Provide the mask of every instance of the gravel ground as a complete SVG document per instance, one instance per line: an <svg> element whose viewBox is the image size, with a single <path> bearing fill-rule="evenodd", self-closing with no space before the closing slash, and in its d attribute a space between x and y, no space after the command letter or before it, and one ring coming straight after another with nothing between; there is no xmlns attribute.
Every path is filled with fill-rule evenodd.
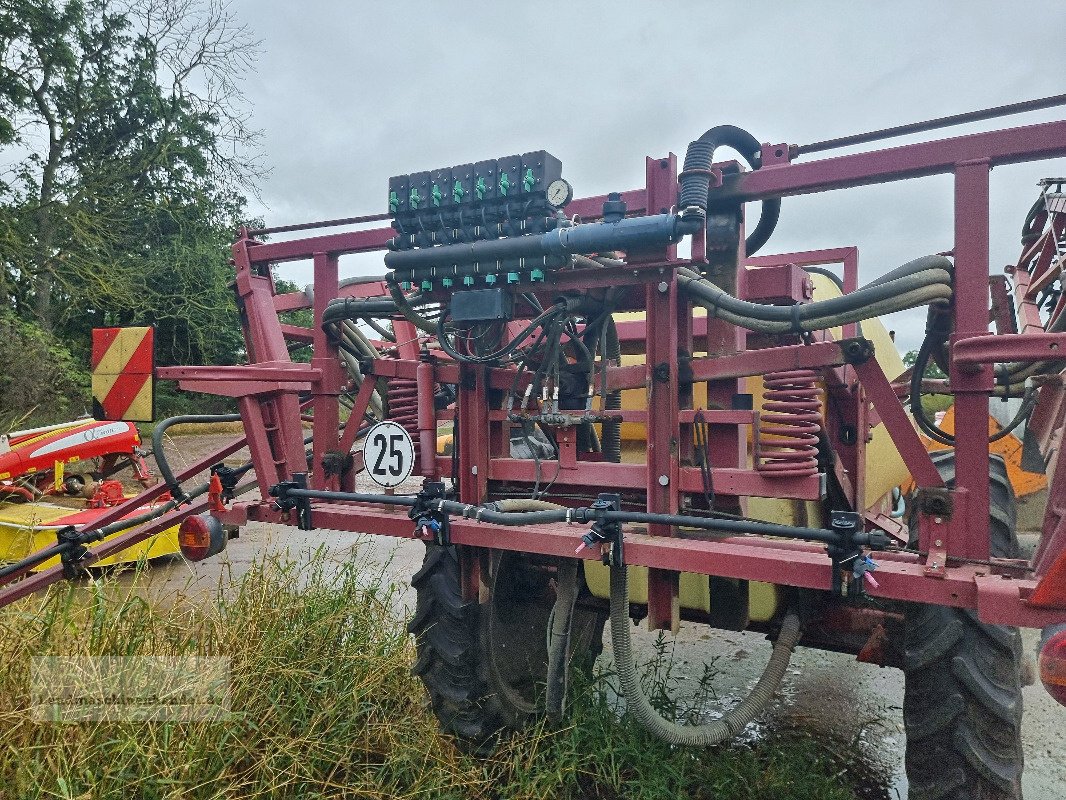
<svg viewBox="0 0 1066 800"><path fill-rule="evenodd" d="M893 790L901 799L907 795L902 763L904 740L901 713L903 685L902 672L860 663L850 656L802 648L795 654L780 695L762 724L780 723L828 733L856 742L872 760L883 764L893 776ZM266 553L286 554L299 560L323 545L337 561L359 559L399 587L396 597L399 613L408 613L415 600L407 581L420 565L423 549L421 543L342 532L308 531L256 523L244 530L220 559L193 565L175 557L158 563L140 579L149 593L163 602L171 602L175 596L214 591L220 583L247 570L253 561ZM706 663L714 666L713 688L718 701L727 703L746 692L763 670L770 647L758 634L721 632L690 625L666 642L672 650L676 675L686 678L681 683L693 691ZM1025 758L1024 789L1027 800L1053 800L1066 796L1066 760L1060 735L1066 728L1066 709L1054 703L1038 682L1023 689L1026 712L1023 727ZM230 435L176 436L166 448L178 467L182 457L190 461L229 441ZM649 659L656 637L642 630L636 637ZM1025 652L1034 654L1039 632L1024 630ZM235 465L248 456L240 453L227 461ZM609 643L604 658L609 666Z"/></svg>

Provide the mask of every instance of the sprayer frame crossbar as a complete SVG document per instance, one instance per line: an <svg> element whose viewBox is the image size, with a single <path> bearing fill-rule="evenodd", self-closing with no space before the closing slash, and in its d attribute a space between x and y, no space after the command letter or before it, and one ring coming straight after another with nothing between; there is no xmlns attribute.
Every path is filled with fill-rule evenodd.
<svg viewBox="0 0 1066 800"><path fill-rule="evenodd" d="M937 489L943 485L893 387L873 358L857 359L825 335L817 343L747 349L748 333L719 319L696 318L675 276L678 265L699 267L707 251L703 234L695 234L691 260L678 258L675 246L629 256L627 265L559 272L545 284L517 286L552 302L562 290L625 287L623 307L646 310L645 322L621 324L621 339L642 342L647 364L607 369L610 388L646 388L647 411L617 411L624 420L646 425L647 463L637 464L577 460L571 452L540 465L559 487L577 487L589 499L601 491L643 491L648 513L678 514L684 495L704 492L703 476L692 458L692 382L707 382L709 408L700 419L708 425L715 493L741 515L748 495L816 500L824 495L824 477L769 478L748 466L746 427L754 414L732 406L745 377L785 369L818 369L841 401L824 428L837 461L836 478L853 507L862 512L865 437L844 434L883 421L920 488ZM788 145L763 145L760 169L750 172L715 167L711 204L751 201L943 174L954 175L954 356L949 374L959 420L982 421L957 428L957 477L950 516L921 515L921 553L882 553L873 596L973 608L984 621L1038 627L1066 621L1066 609L1038 609L1025 603L1042 576L1066 550L1063 522L1050 511L1066 502L1066 470L1058 469L1051 485L1045 539L1031 570L989 559L987 524L989 510L987 414L995 358L1044 358L1047 346L1028 318L1022 333L988 337L988 175L993 166L1066 155L1065 120L792 164ZM347 382L336 347L321 326L327 304L339 297L388 296L383 281L340 287L339 257L383 250L392 228L372 228L269 243L256 241L246 229L232 249L249 362L248 366L160 368L157 378L178 380L182 389L237 397L261 497L216 513L226 523L261 521L294 525L293 515L273 507L269 489L307 470L299 393L309 393L313 420L312 464L354 444L342 430L338 398ZM406 321L396 320L397 359L378 359L364 366L375 377L459 384L456 408L436 411L432 390L418 393L419 429L435 437L437 421L453 418L462 434L456 442L461 502L475 505L490 500L495 481L532 484L534 464L509 457L506 412L489 405L490 393L509 386L514 372L421 357L417 331ZM677 576L681 570L827 591L831 587L830 562L821 545L764 537L684 538L670 525L653 523L625 534L625 561L649 567L648 622L655 629L677 625ZM484 548L571 557L584 529L561 524L508 527L452 517L450 539L461 547L464 594L476 598ZM405 513L370 503L313 502L314 527L409 537L412 524ZM677 207L677 158L670 156L646 159L646 187L622 193L629 216L663 214ZM748 268L790 264L842 263L845 293L857 287L857 252L853 247L747 260L738 252L731 292L744 299ZM276 295L270 266L300 259L314 260L314 302L301 293ZM1061 386L1045 385L1033 419L1052 432L1066 411ZM149 526L94 548L87 561L144 538L194 510L187 505ZM430 481L451 475L452 460L423 450L417 473ZM312 489L352 492L355 470L337 476L313 469ZM61 578L57 567L0 592L0 604ZM605 196L574 200L566 210L586 222L599 219ZM316 324L310 331L281 323L278 313L311 306ZM291 364L286 338L314 345L310 365ZM355 399L354 419L366 412L374 381L367 380ZM690 361L681 375L678 351L710 353ZM867 529L890 525L867 514ZM855 337L855 326L847 325L842 336Z"/></svg>

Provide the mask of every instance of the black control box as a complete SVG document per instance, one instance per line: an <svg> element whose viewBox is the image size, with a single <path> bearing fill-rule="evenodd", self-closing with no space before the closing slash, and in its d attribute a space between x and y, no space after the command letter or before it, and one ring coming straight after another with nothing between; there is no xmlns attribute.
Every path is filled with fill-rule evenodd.
<svg viewBox="0 0 1066 800"><path fill-rule="evenodd" d="M458 291L453 294L450 301L450 317L453 322L472 322L511 321L514 315L514 297L502 288L488 288L486 289Z"/></svg>

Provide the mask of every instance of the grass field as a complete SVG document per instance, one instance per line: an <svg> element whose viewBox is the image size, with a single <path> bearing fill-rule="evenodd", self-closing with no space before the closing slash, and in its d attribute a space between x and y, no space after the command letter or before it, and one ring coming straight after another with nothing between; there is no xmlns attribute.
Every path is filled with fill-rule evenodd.
<svg viewBox="0 0 1066 800"><path fill-rule="evenodd" d="M212 601L157 608L111 580L63 587L0 610L0 788L1 798L516 798L764 798L804 800L887 797L883 785L848 745L812 739L797 733L771 732L748 744L703 751L673 749L646 736L616 710L608 674L578 688L568 722L544 723L507 740L485 759L465 754L438 731L419 682L409 674L414 645L394 613L390 587L367 577L368 569L318 559L302 567L275 562L260 564ZM56 723L35 721L28 712L31 658L45 656L225 656L229 663L231 712L225 721ZM665 684L663 664L648 680Z"/></svg>

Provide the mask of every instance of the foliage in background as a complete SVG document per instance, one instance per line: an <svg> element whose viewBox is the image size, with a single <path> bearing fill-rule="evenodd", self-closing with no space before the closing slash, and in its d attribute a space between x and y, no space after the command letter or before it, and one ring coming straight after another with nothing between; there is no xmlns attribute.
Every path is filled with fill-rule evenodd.
<svg viewBox="0 0 1066 800"><path fill-rule="evenodd" d="M256 133L249 129L239 82L254 59L257 44L219 0L0 0L0 187L0 306L52 333L80 359L88 361L89 331L94 326L155 324L159 363L236 363L242 346L230 281L229 246L260 171L255 156Z"/></svg>
<svg viewBox="0 0 1066 800"><path fill-rule="evenodd" d="M311 329L314 323L314 317L312 309L300 309L294 311L284 312L279 315L280 322ZM311 358L311 349L310 345L297 342L290 342L288 346L290 357L297 362L309 363ZM294 282L274 276L275 289L278 294L282 294L304 290Z"/></svg>
<svg viewBox="0 0 1066 800"><path fill-rule="evenodd" d="M303 568L272 562L256 564L224 596L200 596L200 604L154 605L113 582L54 587L47 597L34 596L0 611L0 703L0 800L50 797L172 799L392 798L558 798L651 800L666 797L744 800L843 800L889 796L852 744L817 740L796 733L764 734L753 743L703 750L674 748L653 739L629 719L618 720L605 683L580 688L568 723L538 725L506 742L483 761L464 754L439 732L419 681L410 674L414 647L395 611L394 590L366 576L376 573L365 564L332 561L320 555ZM41 655L218 656L229 658L232 718L219 723L117 722L69 725L35 723L27 713L30 658Z"/></svg>
<svg viewBox="0 0 1066 800"><path fill-rule="evenodd" d="M922 407L930 418L937 412L945 411L953 405L954 399L952 395L942 394L926 394L921 397ZM947 375L931 360L926 369L925 378L934 380L939 379L946 379ZM906 367L913 367L917 359L917 351L909 351L901 357Z"/></svg>
<svg viewBox="0 0 1066 800"><path fill-rule="evenodd" d="M18 319L10 310L0 308L0 433L47 423L60 419L72 419L87 412L89 407L88 388L89 380L85 364L75 358L62 343L35 324Z"/></svg>

